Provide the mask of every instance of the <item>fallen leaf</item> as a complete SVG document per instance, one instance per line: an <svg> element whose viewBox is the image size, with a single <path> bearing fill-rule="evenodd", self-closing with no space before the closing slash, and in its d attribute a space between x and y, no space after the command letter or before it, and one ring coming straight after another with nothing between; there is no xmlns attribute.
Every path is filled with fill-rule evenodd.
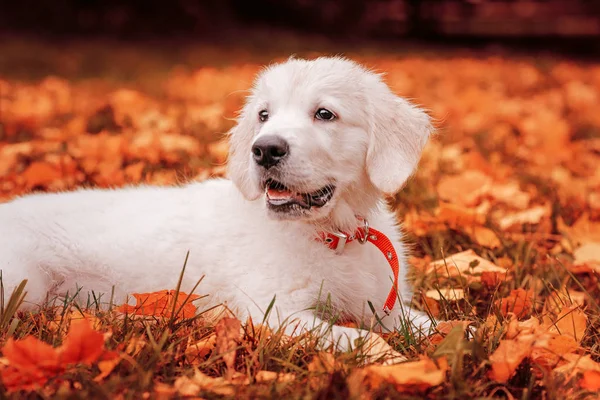
<svg viewBox="0 0 600 400"><path fill-rule="evenodd" d="M575 247L583 245L591 242L600 243L600 222L591 221L588 213L583 213L572 226L567 226L561 218L557 218L557 229L567 235Z"/></svg>
<svg viewBox="0 0 600 400"><path fill-rule="evenodd" d="M60 361L63 365L72 364L85 364L89 365L96 361L104 351L104 344L105 340L103 334L92 329L90 322L86 319L72 320L70 328L63 345L58 349L60 356Z"/></svg>
<svg viewBox="0 0 600 400"><path fill-rule="evenodd" d="M436 216L438 220L446 223L453 228L462 228L464 229L472 225L482 225L485 221L485 214L480 213L472 207L467 207L451 203L441 202L439 206L436 210Z"/></svg>
<svg viewBox="0 0 600 400"><path fill-rule="evenodd" d="M444 176L438 184L437 189L438 194L441 199L466 206L471 206L476 204L481 197L489 191L492 184L492 178L477 170L467 170L458 175Z"/></svg>
<svg viewBox="0 0 600 400"><path fill-rule="evenodd" d="M210 327L214 327L221 319L226 318L235 318L235 314L225 305L221 304L202 312L199 316L205 326Z"/></svg>
<svg viewBox="0 0 600 400"><path fill-rule="evenodd" d="M382 337L375 333L370 333L365 341L360 348L361 354L364 358L363 361L367 364L371 364L377 362L381 363L383 365L391 365L406 361L407 358L392 348Z"/></svg>
<svg viewBox="0 0 600 400"><path fill-rule="evenodd" d="M484 271L481 275L480 279L483 284L488 287L495 287L505 281L507 276L506 272Z"/></svg>
<svg viewBox="0 0 600 400"><path fill-rule="evenodd" d="M178 394L185 396L198 396L201 391L208 391L221 396L231 396L235 394L235 389L233 385L221 377L215 378L209 376L196 369L195 368L193 377L182 376L176 379L174 383L174 387Z"/></svg>
<svg viewBox="0 0 600 400"><path fill-rule="evenodd" d="M531 356L531 360L537 364L549 369L556 367L565 355L576 351L579 347L578 343L574 340L572 336L564 335L558 335L549 333L545 333L537 336L537 337L532 348Z"/></svg>
<svg viewBox="0 0 600 400"><path fill-rule="evenodd" d="M212 352L215 347L217 339L216 334L212 333L206 337L188 345L185 351L185 355L189 357L196 358L204 358Z"/></svg>
<svg viewBox="0 0 600 400"><path fill-rule="evenodd" d="M231 377L235 369L235 361L238 344L243 334L240 321L235 318L224 318L219 321L215 327L216 341L216 349L215 347L216 354L221 356L226 365L229 377Z"/></svg>
<svg viewBox="0 0 600 400"><path fill-rule="evenodd" d="M600 266L600 242L589 242L574 250L574 264L578 265L589 264L596 264Z"/></svg>
<svg viewBox="0 0 600 400"><path fill-rule="evenodd" d="M556 373L569 375L576 374L580 372L589 371L593 371L600 372L600 364L593 360L590 355L571 354L567 354L563 356L567 362L557 367L553 371Z"/></svg>
<svg viewBox="0 0 600 400"><path fill-rule="evenodd" d="M491 248L491 249L500 247L501 245L500 239L498 237L495 232L488 228L480 226L475 226L471 229L467 229L466 233L470 235L476 243L484 247Z"/></svg>
<svg viewBox="0 0 600 400"><path fill-rule="evenodd" d="M503 184L494 184L488 194L497 201L504 203L518 209L525 209L529 204L531 197L528 193L521 191L518 183L513 181Z"/></svg>
<svg viewBox="0 0 600 400"><path fill-rule="evenodd" d="M429 274L434 274L451 277L464 274L473 275L481 275L484 271L493 272L505 273L506 269L497 266L491 262L480 257L472 250L467 250L430 263L426 271Z"/></svg>
<svg viewBox="0 0 600 400"><path fill-rule="evenodd" d="M62 173L57 167L45 162L33 162L22 174L27 186L31 188L39 186L45 186L52 182L61 178L62 177Z"/></svg>
<svg viewBox="0 0 600 400"><path fill-rule="evenodd" d="M544 308L546 312L552 314L556 315L560 313L565 307L574 306L583 306L588 296L587 293L569 290L561 290L559 291L554 291L546 300L544 304Z"/></svg>
<svg viewBox="0 0 600 400"><path fill-rule="evenodd" d="M444 357L454 359L457 353L463 352L466 347L465 330L467 326L466 324L456 324L448 333L435 350L433 354L433 358Z"/></svg>
<svg viewBox="0 0 600 400"><path fill-rule="evenodd" d="M508 230L514 227L520 227L524 224L539 224L543 218L550 216L550 208L545 205L543 206L537 206L515 213L507 214L498 219L497 223L502 230Z"/></svg>
<svg viewBox="0 0 600 400"><path fill-rule="evenodd" d="M421 392L433 387L441 384L446 381L446 373L448 369L447 361L443 358L434 361L434 360L427 358L420 359L422 360L387 366L373 365L360 369L354 371L348 378L348 385L351 398L360 398L362 393L378 388L385 383L393 385L398 392Z"/></svg>
<svg viewBox="0 0 600 400"><path fill-rule="evenodd" d="M71 320L71 326L62 346L56 349L32 336L16 341L12 338L8 339L2 349L7 364L2 366L2 381L9 392L20 390L33 390L41 387L51 378L62 372L71 365L80 364L90 365L102 356L105 361L119 356L113 352L106 352L104 346L105 338L103 334L92 329L90 321L86 319Z"/></svg>
<svg viewBox="0 0 600 400"><path fill-rule="evenodd" d="M491 369L489 373L489 377L497 382L506 383L514 374L516 370L523 360L531 354L532 347L531 346L535 338L530 337L530 339L521 341L513 340L501 340L499 346L490 357Z"/></svg>
<svg viewBox="0 0 600 400"><path fill-rule="evenodd" d="M97 364L101 373L94 377L94 381L99 382L101 381L110 375L116 367L122 360L118 353L114 352L110 352L106 351L101 357Z"/></svg>
<svg viewBox="0 0 600 400"><path fill-rule="evenodd" d="M332 353L326 352L318 352L309 363L306 368L309 373L309 385L312 390L318 390L331 375L337 370L342 370L343 366L335 357Z"/></svg>
<svg viewBox="0 0 600 400"><path fill-rule="evenodd" d="M506 316L510 313L516 314L517 318L521 319L530 314L533 309L533 291L519 288L511 291L510 295L501 299L496 302L502 314Z"/></svg>
<svg viewBox="0 0 600 400"><path fill-rule="evenodd" d="M275 381L282 383L287 383L295 381L297 378L295 374L289 373L279 373L271 371L261 370L256 373L255 378L256 383L267 383Z"/></svg>
<svg viewBox="0 0 600 400"><path fill-rule="evenodd" d="M189 295L183 292L178 292L174 290L163 290L158 292L146 293L134 293L132 294L136 301L135 307L128 304L122 305L116 308L116 311L127 314L165 317L170 318L174 310L176 314L176 318L192 318L196 312L196 307L192 302L201 296L194 294Z"/></svg>
<svg viewBox="0 0 600 400"><path fill-rule="evenodd" d="M441 288L439 289L432 289L425 292L425 296L431 299L438 301L446 300L449 301L457 301L465 298L465 294L463 289L445 288Z"/></svg>
<svg viewBox="0 0 600 400"><path fill-rule="evenodd" d="M424 304L424 308L427 313L431 315L435 318L439 317L441 312L440 307L438 300L431 298L426 295L426 293L422 293L421 297Z"/></svg>
<svg viewBox="0 0 600 400"><path fill-rule="evenodd" d="M538 319L534 317L532 317L526 320L520 321L516 318L514 314L509 314L507 317L509 318L509 322L506 329L505 338L508 339L514 339L520 336L526 336L531 335L538 332L540 327L540 323Z"/></svg>
<svg viewBox="0 0 600 400"><path fill-rule="evenodd" d="M34 390L43 387L49 379L63 370L62 366L59 362L59 356L56 349L32 336L28 336L21 340L16 340L9 338L2 348L2 352L9 365L2 367L1 374L2 381L8 392L12 392L20 390Z"/></svg>
<svg viewBox="0 0 600 400"><path fill-rule="evenodd" d="M588 390L595 391L600 391L600 371L584 371L581 378L579 382L580 387Z"/></svg>
<svg viewBox="0 0 600 400"><path fill-rule="evenodd" d="M571 336L578 344L582 339L584 337L587 326L587 317L581 308L577 306L570 306L564 308L557 317L555 321L549 321L545 322L550 332L555 332L561 335Z"/></svg>

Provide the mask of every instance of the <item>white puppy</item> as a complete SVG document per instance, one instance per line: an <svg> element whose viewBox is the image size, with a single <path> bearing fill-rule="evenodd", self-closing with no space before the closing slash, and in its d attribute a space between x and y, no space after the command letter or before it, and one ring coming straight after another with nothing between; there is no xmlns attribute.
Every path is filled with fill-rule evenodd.
<svg viewBox="0 0 600 400"><path fill-rule="evenodd" d="M237 124L230 133L229 180L215 180L172 188L142 187L113 190L81 190L69 193L29 195L0 206L0 267L7 294L23 279L28 279L28 305L41 304L49 296L73 293L76 287L109 294L114 287L118 295L175 288L187 252L189 256L182 291L190 291L199 278L206 276L197 291L210 294L211 303L224 303L240 317L260 321L275 296L275 303L267 321L273 326L295 319L309 329L321 322L314 308L328 302L326 315L352 318L368 325L374 316L367 302L371 303L386 327L391 329L417 317L416 325L428 325L428 319L407 307L412 293L404 278L406 270L405 252L393 213L386 208L382 195L398 191L414 170L432 128L426 113L393 94L379 76L344 58L320 58L311 61L295 59L265 69L258 77ZM331 339L356 338L367 332L333 325ZM399 262L400 270L397 285L390 267ZM344 233L351 237L345 245L342 238Z"/></svg>

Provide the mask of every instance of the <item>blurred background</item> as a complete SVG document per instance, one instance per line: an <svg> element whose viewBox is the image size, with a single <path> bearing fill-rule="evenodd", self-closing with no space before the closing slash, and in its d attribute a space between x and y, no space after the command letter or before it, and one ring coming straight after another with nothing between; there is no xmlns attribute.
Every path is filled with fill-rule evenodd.
<svg viewBox="0 0 600 400"><path fill-rule="evenodd" d="M440 189L445 177L475 170L479 172L449 186L476 190L484 181L509 183L533 199L515 205L506 199L499 207L502 212L522 210L536 203L554 217L558 209L571 222L588 209L593 219L600 214L598 155L600 132L600 64L600 1L572 0L228 0L216 1L178 0L168 3L160 1L23 0L3 3L0 14L0 200L35 190L62 190L82 186L112 187L141 182L163 184L222 175L228 147L222 136L231 126L255 75L263 65L295 55L310 57L326 54L344 54L380 72L394 91L424 106L436 120L439 135L427 148L419 173L396 202L401 210L422 210L435 214L441 202L457 200ZM545 228L556 232L556 220ZM480 212L487 217L491 209L483 208Z"/></svg>
<svg viewBox="0 0 600 400"><path fill-rule="evenodd" d="M41 1L28 0L3 4L0 26L5 31L61 36L106 34L123 38L142 37L166 37L174 35L220 35L234 29L262 26L286 28L307 32L318 32L339 37L418 38L436 39L442 37L463 36L478 37L552 36L556 37L579 36L598 37L600 33L600 2L591 0L330 0L224 0L220 1L178 0L166 4L161 1L126 2L120 1L73 0Z"/></svg>

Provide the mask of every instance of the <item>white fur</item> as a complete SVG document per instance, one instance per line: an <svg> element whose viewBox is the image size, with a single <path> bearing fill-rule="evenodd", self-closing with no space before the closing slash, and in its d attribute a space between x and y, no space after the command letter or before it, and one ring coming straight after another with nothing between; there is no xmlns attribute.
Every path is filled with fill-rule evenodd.
<svg viewBox="0 0 600 400"><path fill-rule="evenodd" d="M76 287L109 294L114 286L119 301L128 293L174 289L188 250L189 258L182 291L190 291L199 278L205 276L196 293L209 294L210 304L226 303L242 320L248 316L259 322L275 295L276 301L268 322L275 327L287 318L299 320L309 328L320 322L310 309L329 298L335 312L368 323L373 316L366 302L370 300L379 313L391 287L391 271L383 255L371 244L350 243L342 254L337 254L315 239L318 231L353 231L357 225L356 215L363 217L392 240L402 261L399 294L402 299L383 323L389 328L397 327L410 315L418 315L406 306L412 293L404 278L407 267L401 238L393 213L387 210L381 194L398 191L413 172L431 130L427 115L392 93L380 77L343 58L321 58L310 61L295 59L267 68L261 73L231 135L230 173L232 180L215 180L172 188L142 187L113 190L80 190L70 193L29 195L0 206L0 265L7 294L23 279L28 279L28 305L43 303L49 290L53 296L73 292ZM267 210L261 178L264 174L252 159L251 145L259 137L269 134L282 136L290 144L290 155L279 171L281 182L302 192L312 192L334 181L337 188L331 201L323 207L284 216ZM347 335L351 340L366 332L333 326L333 341ZM320 106L333 110L339 119L328 122L314 119L314 113ZM269 108L269 120L261 124L256 114L263 108ZM427 318L420 314L417 324L427 324Z"/></svg>

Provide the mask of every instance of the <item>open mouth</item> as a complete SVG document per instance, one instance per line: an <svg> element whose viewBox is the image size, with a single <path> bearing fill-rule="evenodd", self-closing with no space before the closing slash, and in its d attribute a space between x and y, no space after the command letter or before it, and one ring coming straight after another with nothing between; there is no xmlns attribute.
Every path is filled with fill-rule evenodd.
<svg viewBox="0 0 600 400"><path fill-rule="evenodd" d="M304 193L294 192L279 182L271 179L268 179L265 184L265 189L267 201L268 204L273 207L286 207L294 205L300 206L301 208L308 209L315 207L320 208L327 204L331 199L335 190L335 186L331 185L328 185L312 193Z"/></svg>

